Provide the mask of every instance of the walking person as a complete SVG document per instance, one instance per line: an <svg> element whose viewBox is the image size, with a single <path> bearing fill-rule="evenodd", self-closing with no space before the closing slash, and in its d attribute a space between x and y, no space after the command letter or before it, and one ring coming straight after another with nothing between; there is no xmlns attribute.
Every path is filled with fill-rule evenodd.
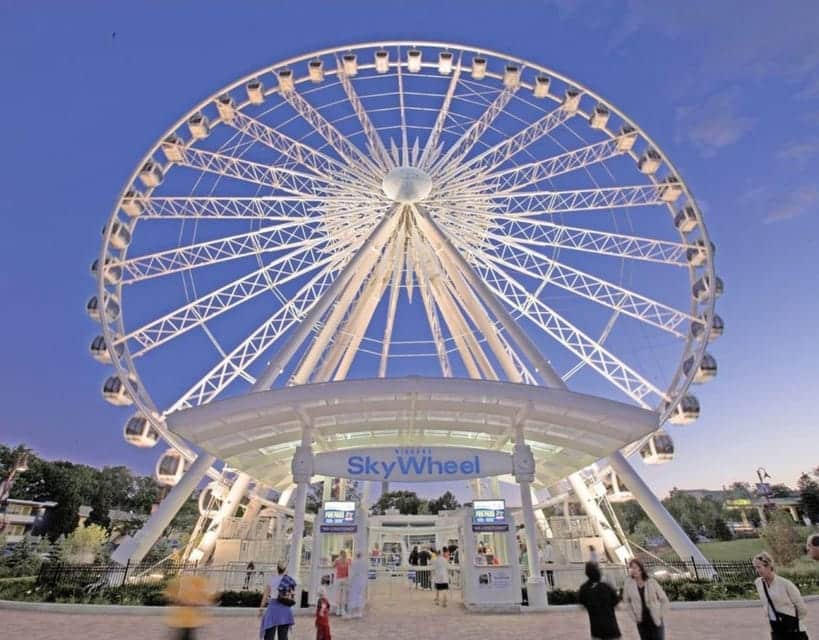
<svg viewBox="0 0 819 640"><path fill-rule="evenodd" d="M808 557L815 561L819 561L819 534L815 533L808 536L806 546L806 550Z"/></svg>
<svg viewBox="0 0 819 640"><path fill-rule="evenodd" d="M369 568L367 562L361 551L357 551L355 557L350 566L348 604L348 613L350 618L361 618L366 604L366 594Z"/></svg>
<svg viewBox="0 0 819 640"><path fill-rule="evenodd" d="M435 592L434 601L435 605L439 606L439 595L441 606L447 607L447 596L449 588L449 558L447 550L433 557L431 564L432 580Z"/></svg>
<svg viewBox="0 0 819 640"><path fill-rule="evenodd" d="M342 549L334 564L335 572L335 578L334 583L335 589L336 611L336 615L341 616L346 616L348 612L349 580L350 561L346 549Z"/></svg>
<svg viewBox="0 0 819 640"><path fill-rule="evenodd" d="M166 587L165 594L173 606L169 608L168 625L175 630L173 637L177 640L194 640L198 629L207 622L207 617L203 612L205 607L212 604L213 598L207 579L199 575L180 574L173 578Z"/></svg>
<svg viewBox="0 0 819 640"><path fill-rule="evenodd" d="M807 639L804 622L808 612L803 599L797 587L790 581L776 574L773 558L766 552L762 552L753 558L753 564L759 576L755 581L762 605L770 625L772 640Z"/></svg>
<svg viewBox="0 0 819 640"><path fill-rule="evenodd" d="M429 566L431 558L431 554L425 545L419 552L418 557L418 564L421 568L419 572L421 587L425 590L431 589L431 580Z"/></svg>
<svg viewBox="0 0 819 640"><path fill-rule="evenodd" d="M409 555L408 562L412 569L414 577L413 581L416 589L418 588L419 584L419 577L417 567L419 563L419 553L418 546L414 545Z"/></svg>
<svg viewBox="0 0 819 640"><path fill-rule="evenodd" d="M246 567L246 572L243 586L243 590L248 590L255 571L255 565L251 560Z"/></svg>
<svg viewBox="0 0 819 640"><path fill-rule="evenodd" d="M286 569L283 564L278 564L276 575L272 576L264 591L259 612L261 618L260 633L261 640L287 640L290 629L294 623L294 617L292 608L295 604L296 581L285 573Z"/></svg>
<svg viewBox="0 0 819 640"><path fill-rule="evenodd" d="M331 640L330 621L330 603L326 595L326 588L320 587L318 591L318 599L316 605L316 615L315 619L316 635L316 640Z"/></svg>
<svg viewBox="0 0 819 640"><path fill-rule="evenodd" d="M615 608L620 600L620 596L613 587L602 581L601 573L597 563L587 562L585 566L585 574L588 579L580 588L578 592L578 602L586 609L589 619L591 636L592 640L612 640L622 638L615 614Z"/></svg>
<svg viewBox="0 0 819 640"><path fill-rule="evenodd" d="M670 607L669 599L660 585L653 577L649 577L642 562L635 558L629 561L628 568L629 576L626 580L623 591L623 601L631 612L636 623L639 635L641 640L664 640L665 636L664 620Z"/></svg>

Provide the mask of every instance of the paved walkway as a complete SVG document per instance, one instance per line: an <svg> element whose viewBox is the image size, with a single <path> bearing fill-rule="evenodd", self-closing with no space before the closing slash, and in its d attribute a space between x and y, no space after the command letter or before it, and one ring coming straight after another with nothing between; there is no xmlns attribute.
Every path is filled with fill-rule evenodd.
<svg viewBox="0 0 819 640"><path fill-rule="evenodd" d="M445 640L489 638L496 640L543 640L551 638L563 640L588 640L587 616L581 611L564 611L540 614L510 615L490 615L466 614L459 605L443 608L430 606L426 600L412 598L406 606L376 605L366 620L332 620L332 633L335 640ZM144 616L93 614L57 614L10 610L1 610L0 615L0 637L27 640L63 640L67 638L81 638L89 640L156 640L170 637L161 616ZM761 611L749 608L720 609L672 610L668 624L667 640L711 639L718 640L749 640L769 638ZM245 617L216 618L199 636L200 640L252 640L257 637L257 619ZM309 640L315 637L311 618L298 618L293 640ZM819 638L819 602L810 602L808 629L812 638ZM637 640L634 626L621 612L619 616L624 639Z"/></svg>

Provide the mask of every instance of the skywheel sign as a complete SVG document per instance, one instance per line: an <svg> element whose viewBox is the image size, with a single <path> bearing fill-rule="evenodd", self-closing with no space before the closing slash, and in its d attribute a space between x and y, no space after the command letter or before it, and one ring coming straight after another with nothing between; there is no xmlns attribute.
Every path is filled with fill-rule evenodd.
<svg viewBox="0 0 819 640"><path fill-rule="evenodd" d="M314 458L314 474L334 477L342 477L357 480L406 482L443 481L485 477L513 473L513 455L504 452L458 447L381 447L343 450L316 454Z"/></svg>

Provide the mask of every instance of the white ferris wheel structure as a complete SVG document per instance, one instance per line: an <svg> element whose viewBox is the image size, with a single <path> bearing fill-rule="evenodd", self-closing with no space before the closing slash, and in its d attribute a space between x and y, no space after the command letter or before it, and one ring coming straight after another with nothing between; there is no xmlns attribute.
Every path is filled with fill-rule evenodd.
<svg viewBox="0 0 819 640"><path fill-rule="evenodd" d="M304 481L293 472L300 450L325 451L373 445L452 444L499 450L528 447L536 469L520 488L525 512L540 491L568 485L602 529L613 535L594 486L606 475L608 488L624 482L680 554L700 556L626 459L633 453L654 464L673 458L673 442L663 426L688 424L699 416L699 403L688 387L713 379L717 364L706 348L724 329L713 308L723 286L714 270L714 249L691 191L669 159L638 125L591 89L540 65L490 50L436 42L377 42L332 48L288 59L241 78L202 101L169 128L136 166L103 230L102 251L92 267L98 289L86 308L102 329L91 346L92 356L115 369L102 391L108 402L137 409L125 425L125 439L139 447L168 446L156 465L159 481L175 486L142 532L115 556L122 560L142 557L177 509L205 476L211 476L208 538L247 493L252 504L275 503L296 513L295 543L303 523ZM207 554L211 539L201 542L197 558Z"/></svg>

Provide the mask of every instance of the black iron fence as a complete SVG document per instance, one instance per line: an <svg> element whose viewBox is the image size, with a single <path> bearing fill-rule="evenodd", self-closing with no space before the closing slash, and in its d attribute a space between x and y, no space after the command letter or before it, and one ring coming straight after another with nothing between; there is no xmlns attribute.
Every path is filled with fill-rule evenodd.
<svg viewBox="0 0 819 640"><path fill-rule="evenodd" d="M697 581L717 581L729 583L745 583L752 582L757 576L756 572L751 561L713 561L704 564L696 562L693 557L689 560L664 560L651 557L643 557L641 560L649 573L659 577L667 577L672 578L678 576Z"/></svg>

